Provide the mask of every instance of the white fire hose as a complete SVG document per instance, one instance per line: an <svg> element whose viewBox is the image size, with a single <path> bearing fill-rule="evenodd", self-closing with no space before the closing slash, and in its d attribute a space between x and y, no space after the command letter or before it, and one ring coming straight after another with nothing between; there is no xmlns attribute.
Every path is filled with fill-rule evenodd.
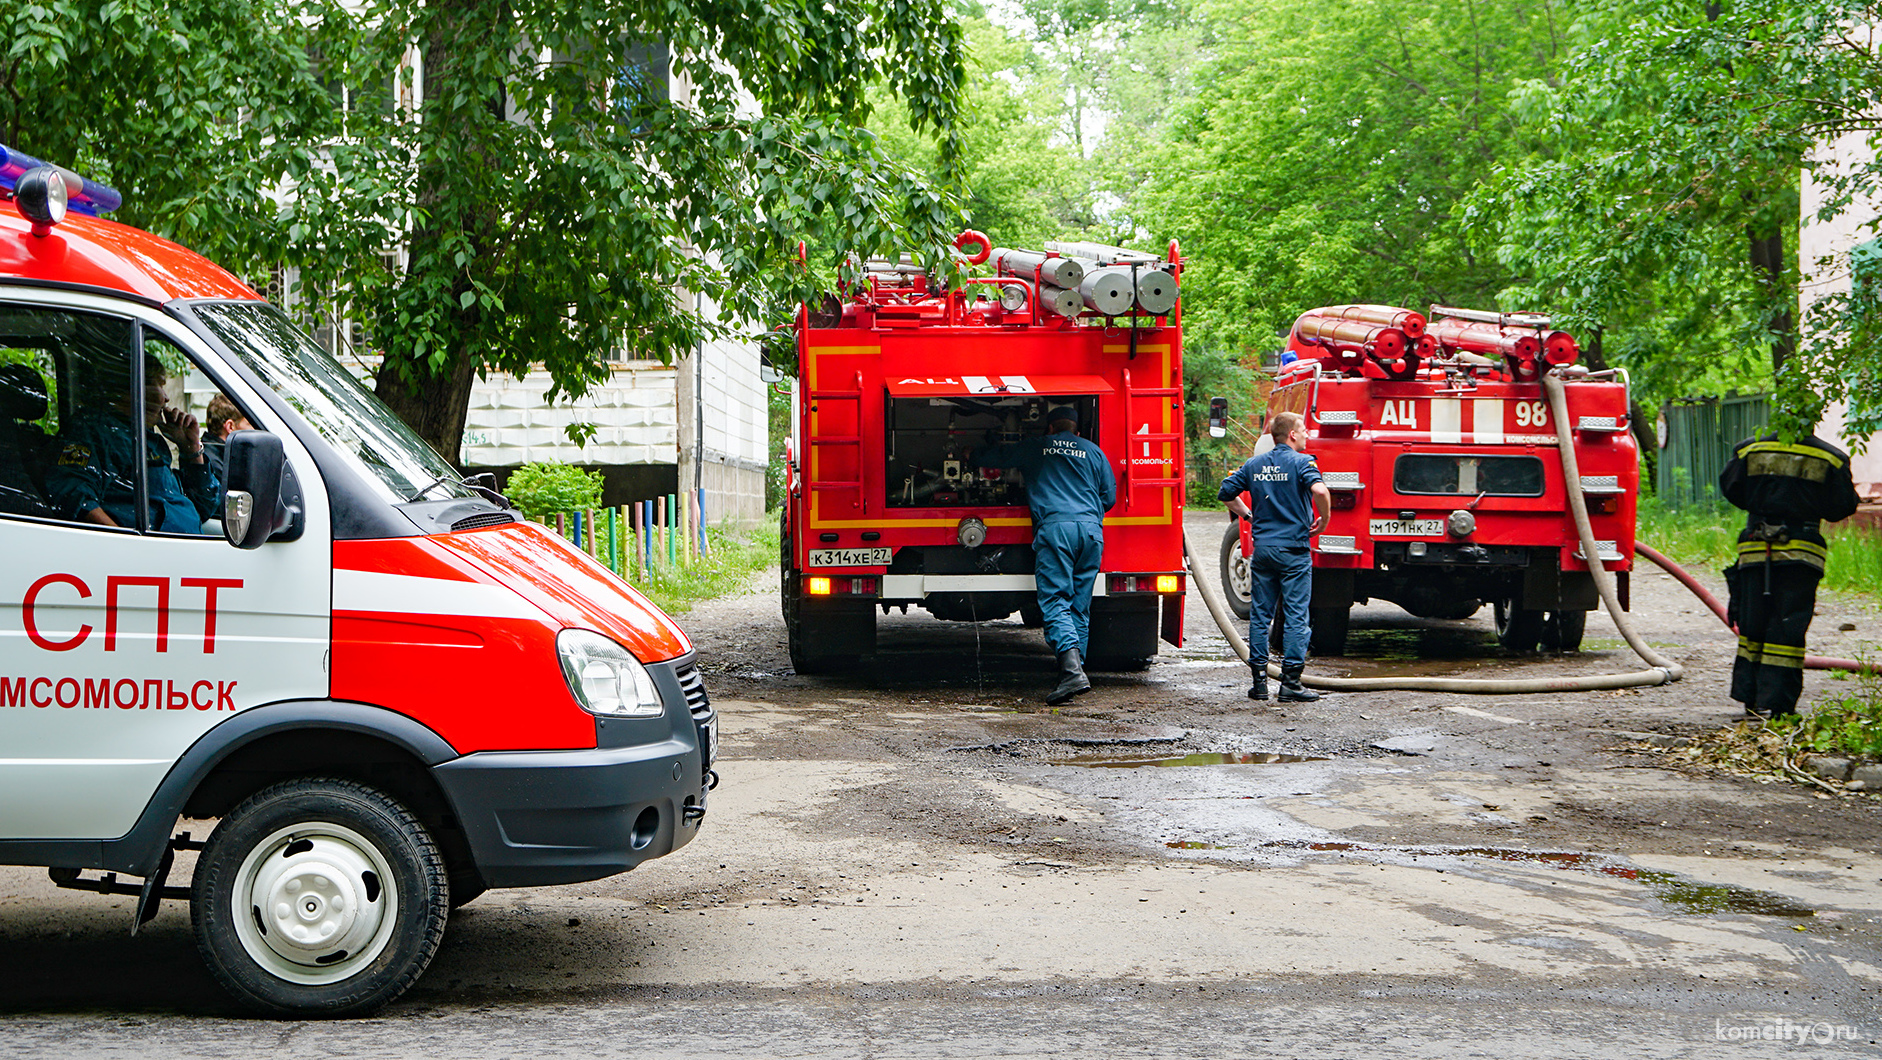
<svg viewBox="0 0 1882 1060"><path fill-rule="evenodd" d="M1655 651L1638 635L1621 608L1612 576L1599 556L1583 497L1576 485L1580 480L1563 385L1553 370L1540 379L1555 422L1565 486L1582 549L1602 601L1623 637L1650 669L1626 673L1567 678L1474 679L1422 677L1346 678L1303 676L1303 685L1333 691L1440 691L1492 695L1601 690L1668 684L1683 677L1683 667ZM1184 529L1184 551L1192 583L1200 587L1206 606L1238 656L1245 662L1250 659L1250 648L1235 620L1228 611L1212 578L1202 576ZM1270 677L1280 678L1280 668L1270 661L1267 668Z"/></svg>

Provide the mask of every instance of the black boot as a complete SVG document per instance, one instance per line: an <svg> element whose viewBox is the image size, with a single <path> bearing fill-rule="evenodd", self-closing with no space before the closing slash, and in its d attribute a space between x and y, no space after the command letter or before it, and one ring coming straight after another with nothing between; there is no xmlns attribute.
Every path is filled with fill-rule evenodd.
<svg viewBox="0 0 1882 1060"><path fill-rule="evenodd" d="M1266 701L1269 697L1268 675L1265 661L1251 662L1252 678L1252 683L1247 693L1248 698L1253 700Z"/></svg>
<svg viewBox="0 0 1882 1060"><path fill-rule="evenodd" d="M1282 667L1281 685L1277 698L1280 702L1312 702L1321 698L1320 693L1306 688L1302 685L1301 680L1304 665L1287 664Z"/></svg>
<svg viewBox="0 0 1882 1060"><path fill-rule="evenodd" d="M1057 653L1060 670L1060 679L1057 685L1046 697L1047 705L1057 705L1091 690L1092 685L1084 671L1080 654L1076 648Z"/></svg>

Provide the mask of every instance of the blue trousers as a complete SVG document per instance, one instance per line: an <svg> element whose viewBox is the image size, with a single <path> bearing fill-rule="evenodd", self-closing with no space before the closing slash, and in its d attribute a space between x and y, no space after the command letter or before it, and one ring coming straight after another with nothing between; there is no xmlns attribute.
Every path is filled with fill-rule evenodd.
<svg viewBox="0 0 1882 1060"><path fill-rule="evenodd" d="M1249 642L1252 661L1267 658L1271 626L1277 605L1281 610L1283 621L1283 662L1285 667L1304 667L1310 635L1309 609L1312 570L1310 550L1305 546L1273 546L1256 543L1250 561L1252 592Z"/></svg>
<svg viewBox="0 0 1882 1060"><path fill-rule="evenodd" d="M1037 528L1034 539L1037 596L1044 619L1044 635L1057 654L1076 649L1083 656L1087 653L1092 592L1103 552L1103 532L1100 524L1080 522L1051 522Z"/></svg>

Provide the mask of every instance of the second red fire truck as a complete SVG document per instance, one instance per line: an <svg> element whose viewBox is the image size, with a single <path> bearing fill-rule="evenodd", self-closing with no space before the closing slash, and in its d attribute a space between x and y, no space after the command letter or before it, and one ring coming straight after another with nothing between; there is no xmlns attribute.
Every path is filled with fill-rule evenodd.
<svg viewBox="0 0 1882 1060"><path fill-rule="evenodd" d="M1095 665L1132 665L1155 655L1159 638L1180 645L1185 584L1182 557L1184 462L1180 310L1176 302L1181 263L1174 244L1163 258L1094 244L1049 244L1045 252L1002 249L970 231L957 242L994 273L945 286L919 264L870 261L859 284L798 316L795 397L782 528L783 604L793 665L809 674L875 651L875 616L893 607L920 606L942 620L984 621L1018 614L1030 625L1039 625L1025 484L1013 470L981 469L972 460L976 448L1045 432L1047 411L1061 405L1076 409L1082 432L1112 459L1118 500L1106 519L1103 566L1094 590L1089 655Z"/></svg>
<svg viewBox="0 0 1882 1060"><path fill-rule="evenodd" d="M1267 415L1290 411L1304 415L1313 453L1332 493L1333 510L1327 530L1313 539L1312 648L1318 655L1343 653L1351 605L1384 598L1423 618L1462 619L1491 603L1500 644L1513 650L1576 650L1598 595L1567 504L1568 489L1583 493L1602 560L1615 575L1623 607L1627 600L1638 490L1637 450L1628 429L1629 393L1623 372L1591 372L1579 365L1576 341L1541 316L1432 307L1430 316L1389 306L1351 305L1313 309L1296 320L1286 348L1295 356L1277 375ZM1247 615L1249 541L1246 524L1225 534L1221 558L1223 582L1232 606ZM1579 482L1564 481L1558 425L1540 384L1542 372L1563 377L1568 413L1566 436L1575 447Z"/></svg>

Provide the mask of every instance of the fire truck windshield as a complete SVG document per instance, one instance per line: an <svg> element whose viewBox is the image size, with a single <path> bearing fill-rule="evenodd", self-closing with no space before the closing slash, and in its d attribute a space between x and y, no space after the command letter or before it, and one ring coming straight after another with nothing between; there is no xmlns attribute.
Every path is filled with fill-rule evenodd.
<svg viewBox="0 0 1882 1060"><path fill-rule="evenodd" d="M1476 495L1537 497L1544 493L1544 465L1538 457L1459 454L1408 454L1399 457L1394 464L1393 488L1396 493L1410 495Z"/></svg>
<svg viewBox="0 0 1882 1060"><path fill-rule="evenodd" d="M476 496L450 464L373 396L346 369L272 305L259 302L203 302L188 307L224 351L251 367L274 390L281 395L343 456L356 461L367 480L384 485L389 502L405 502L422 490L431 498Z"/></svg>

